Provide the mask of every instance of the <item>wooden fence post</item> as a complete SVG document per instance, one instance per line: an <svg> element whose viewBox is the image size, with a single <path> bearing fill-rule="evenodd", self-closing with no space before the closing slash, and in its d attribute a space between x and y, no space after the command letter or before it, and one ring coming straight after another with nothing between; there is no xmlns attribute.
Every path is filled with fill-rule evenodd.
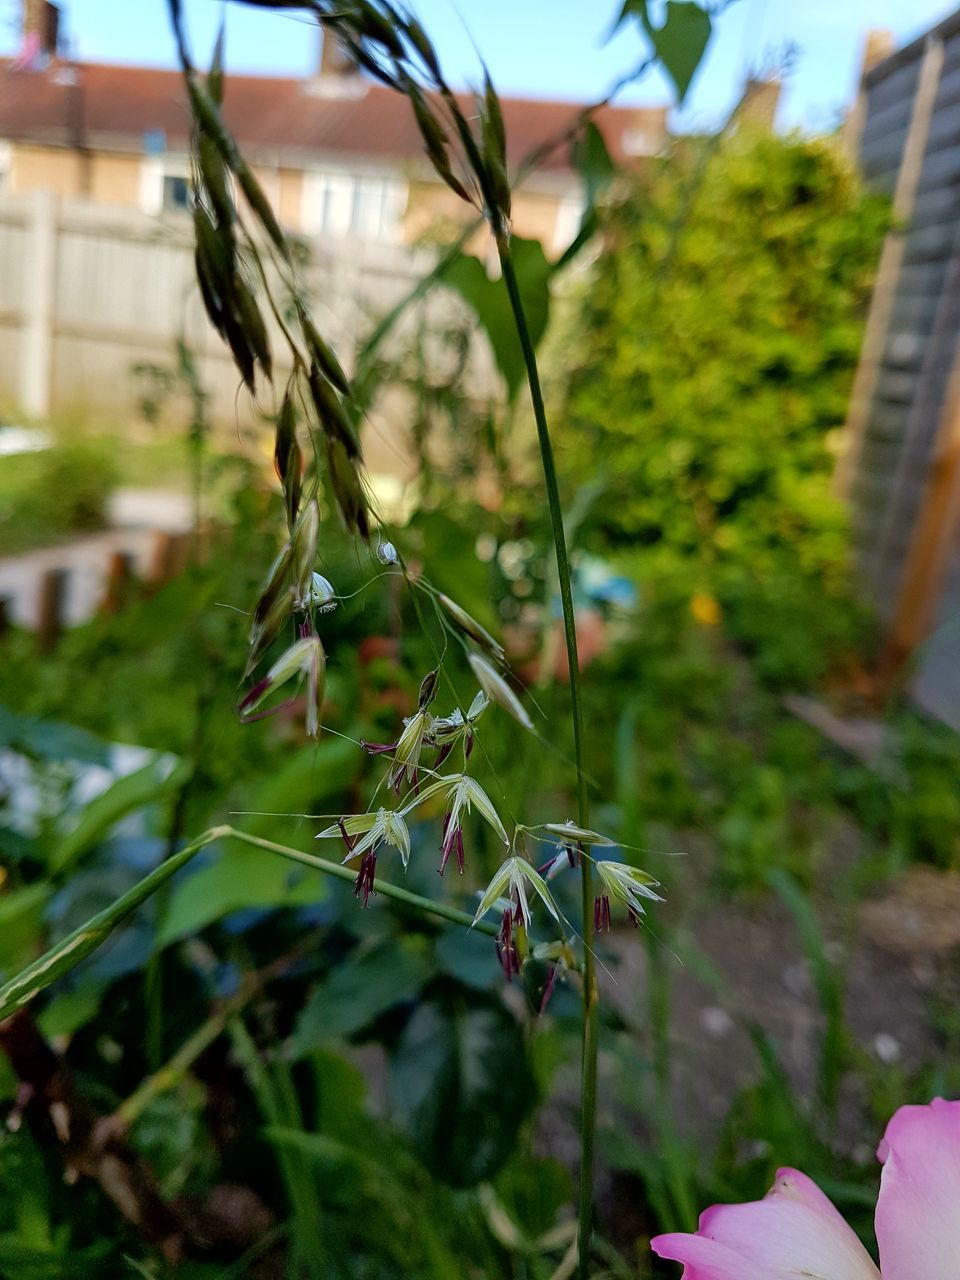
<svg viewBox="0 0 960 1280"><path fill-rule="evenodd" d="M840 130L840 137L844 149L855 163L866 118L867 93L866 88L866 77L871 70L895 51L895 37L891 30L874 28L868 30L863 51L859 84L855 102Z"/></svg>
<svg viewBox="0 0 960 1280"><path fill-rule="evenodd" d="M909 125L898 171L893 203L894 225L885 238L842 438L842 451L835 474L836 489L843 496L848 495L861 453L888 334L903 260L907 225L912 215L944 59L943 41L931 35L926 43Z"/></svg>
<svg viewBox="0 0 960 1280"><path fill-rule="evenodd" d="M935 434L931 436L923 484L933 486L933 479L943 447L943 433L952 434L951 414L956 412L957 392L955 386L958 325L960 321L960 229L957 225L931 330L927 338L913 399L901 439L876 540L875 553L879 564L893 561L904 529L909 529L910 546L921 524L926 497L921 498L921 509L914 509L911 488L911 470L928 426L935 424ZM900 593L906 586L905 559L897 588ZM946 366L950 371L945 385L937 375Z"/></svg>
<svg viewBox="0 0 960 1280"><path fill-rule="evenodd" d="M111 554L107 570L105 590L100 610L106 614L114 614L118 612L123 602L126 589L132 576L132 558L127 552L117 551Z"/></svg>
<svg viewBox="0 0 960 1280"><path fill-rule="evenodd" d="M69 575L67 571L62 569L51 569L43 574L40 583L40 594L38 616L38 640L41 651L47 654L54 648L63 629L67 587Z"/></svg>
<svg viewBox="0 0 960 1280"><path fill-rule="evenodd" d="M185 569L189 561L191 535L166 531L156 531L154 535L146 578L147 582L154 588L159 588Z"/></svg>
<svg viewBox="0 0 960 1280"><path fill-rule="evenodd" d="M932 453L924 496L906 559L894 614L879 664L879 678L882 686L889 688L912 653L927 637L933 628L942 584L949 565L949 558L960 523L960 345L955 343L952 367Z"/></svg>
<svg viewBox="0 0 960 1280"><path fill-rule="evenodd" d="M55 324L58 202L56 195L48 191L36 191L33 196L33 206L27 255L26 293L23 301L25 320L21 363L20 402L25 413L34 418L45 418L49 416L52 398L53 354Z"/></svg>

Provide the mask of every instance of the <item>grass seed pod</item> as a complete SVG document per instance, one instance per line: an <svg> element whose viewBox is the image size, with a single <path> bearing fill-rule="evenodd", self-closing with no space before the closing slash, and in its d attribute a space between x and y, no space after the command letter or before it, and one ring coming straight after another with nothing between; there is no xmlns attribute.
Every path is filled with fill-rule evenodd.
<svg viewBox="0 0 960 1280"><path fill-rule="evenodd" d="M224 315L219 293L215 282L211 277L207 263L198 245L196 245L194 255L194 260L199 289L204 308L209 320L219 334L224 335Z"/></svg>
<svg viewBox="0 0 960 1280"><path fill-rule="evenodd" d="M356 0L357 12L356 27L358 34L382 46L393 59L402 59L406 55L402 42L390 22L367 0Z"/></svg>
<svg viewBox="0 0 960 1280"><path fill-rule="evenodd" d="M301 598L306 595L312 580L313 569L316 561L320 522L319 510L316 500L307 503L300 516L292 538L293 561L292 566L297 598Z"/></svg>
<svg viewBox="0 0 960 1280"><path fill-rule="evenodd" d="M362 456L359 438L345 406L334 387L326 380L317 365L312 363L309 375L309 383L312 399L321 425L326 435L335 439L341 443L350 458L358 459Z"/></svg>
<svg viewBox="0 0 960 1280"><path fill-rule="evenodd" d="M218 108L222 106L224 89L224 61L225 23L222 17L206 82L206 88L211 99Z"/></svg>
<svg viewBox="0 0 960 1280"><path fill-rule="evenodd" d="M204 189L220 225L232 225L236 212L225 163L222 156L216 146L208 136L200 134L196 142L197 165Z"/></svg>
<svg viewBox="0 0 960 1280"><path fill-rule="evenodd" d="M241 155L232 136L223 124L217 106L206 89L191 75L188 79L188 90L194 115L199 124L201 133L206 134L216 147L229 169L234 173L248 203L285 261L290 262L289 249L282 231L270 205L257 179Z"/></svg>
<svg viewBox="0 0 960 1280"><path fill-rule="evenodd" d="M437 601L463 634L467 636L499 661L505 657L503 648L495 638L471 615L443 592L437 592L436 597Z"/></svg>
<svg viewBox="0 0 960 1280"><path fill-rule="evenodd" d="M423 27L413 14L409 14L404 20L405 30L409 40L437 82L442 81L442 74L437 54Z"/></svg>
<svg viewBox="0 0 960 1280"><path fill-rule="evenodd" d="M295 405L289 391L284 397L277 417L274 458L276 472L283 488L288 524L292 524L298 512L302 482L303 456L296 435L297 422Z"/></svg>
<svg viewBox="0 0 960 1280"><path fill-rule="evenodd" d="M369 524L366 501L358 472L349 457L341 440L327 436L327 455L331 487L347 529L366 539L369 535Z"/></svg>
<svg viewBox="0 0 960 1280"><path fill-rule="evenodd" d="M266 327L259 307L252 292L243 280L236 276L232 285L240 323L247 338L248 345L254 354L267 378L272 379L272 360Z"/></svg>
<svg viewBox="0 0 960 1280"><path fill-rule="evenodd" d="M245 384L251 391L255 393L255 355L250 347L246 334L235 313L228 305L223 312L223 333Z"/></svg>
<svg viewBox="0 0 960 1280"><path fill-rule="evenodd" d="M278 636L285 625L292 616L295 604L295 594L292 586L288 585L277 591L272 597L262 596L250 631L248 655L245 670L245 676L249 676Z"/></svg>
<svg viewBox="0 0 960 1280"><path fill-rule="evenodd" d="M347 397L351 396L351 385L334 351L322 338L302 304L297 301L297 312L303 334L312 360L327 379L340 393Z"/></svg>
<svg viewBox="0 0 960 1280"><path fill-rule="evenodd" d="M504 678L480 654L472 653L468 655L468 661L484 693L505 710L524 728L533 731L533 724L525 708Z"/></svg>
<svg viewBox="0 0 960 1280"><path fill-rule="evenodd" d="M447 134L430 110L415 83L411 79L407 91L427 154L438 176L461 198L470 202L470 195L453 172L449 159Z"/></svg>

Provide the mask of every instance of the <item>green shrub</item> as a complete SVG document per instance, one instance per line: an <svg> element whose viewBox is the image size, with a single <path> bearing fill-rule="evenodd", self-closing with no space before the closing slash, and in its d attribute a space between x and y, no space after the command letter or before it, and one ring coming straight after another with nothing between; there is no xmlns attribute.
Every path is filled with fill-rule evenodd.
<svg viewBox="0 0 960 1280"><path fill-rule="evenodd" d="M608 491L591 516L594 541L632 557L643 576L713 595L723 608L728 631L757 658L762 673L776 682L814 680L838 651L856 641L860 616L850 599L844 514L831 493L831 435L843 422L873 269L887 219L886 204L865 194L831 142L742 133L728 137L713 153L689 143L607 214L607 245L578 318L581 360L571 379L562 454L571 483L604 462Z"/></svg>
<svg viewBox="0 0 960 1280"><path fill-rule="evenodd" d="M118 470L107 448L95 442L84 441L58 445L48 451L5 460L3 481L0 485L0 552L13 553L52 543L70 534L89 532L103 526L106 520L108 498L117 482Z"/></svg>

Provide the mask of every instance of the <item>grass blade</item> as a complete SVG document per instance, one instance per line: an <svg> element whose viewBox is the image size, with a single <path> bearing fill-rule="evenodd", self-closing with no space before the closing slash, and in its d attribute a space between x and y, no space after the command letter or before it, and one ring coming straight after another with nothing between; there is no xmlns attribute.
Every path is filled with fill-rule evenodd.
<svg viewBox="0 0 960 1280"><path fill-rule="evenodd" d="M226 834L225 828L214 828L169 858L119 899L84 923L0 988L0 1021L26 1004L103 943L110 934L140 905L163 885L201 850Z"/></svg>

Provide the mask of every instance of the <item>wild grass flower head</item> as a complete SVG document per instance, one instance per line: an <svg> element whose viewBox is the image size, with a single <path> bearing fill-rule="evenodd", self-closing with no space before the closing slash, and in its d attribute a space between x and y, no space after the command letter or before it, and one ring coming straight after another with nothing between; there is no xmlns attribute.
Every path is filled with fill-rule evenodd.
<svg viewBox="0 0 960 1280"><path fill-rule="evenodd" d="M292 704L293 699L257 714L259 708L276 689L293 679L306 680L306 731L312 737L317 737L325 689L326 659L323 646L318 636L308 633L284 652L269 669L266 675L244 696L238 707L241 718L246 721L272 714Z"/></svg>
<svg viewBox="0 0 960 1280"><path fill-rule="evenodd" d="M594 866L601 883L601 893L596 897L594 907L594 922L597 930L609 930L611 923L611 899L626 906L630 918L636 925L645 912L642 900L663 901L662 897L655 890L659 883L646 872L622 863L609 860L594 860Z"/></svg>
<svg viewBox="0 0 960 1280"><path fill-rule="evenodd" d="M442 874L452 853L456 850L458 867L462 874L464 867L464 851L462 833L463 818L475 809L493 830L504 845L509 846L509 838L496 810L486 793L474 779L464 773L439 779L423 790L419 798L422 803L441 794L446 802L446 810L444 815L440 870Z"/></svg>

